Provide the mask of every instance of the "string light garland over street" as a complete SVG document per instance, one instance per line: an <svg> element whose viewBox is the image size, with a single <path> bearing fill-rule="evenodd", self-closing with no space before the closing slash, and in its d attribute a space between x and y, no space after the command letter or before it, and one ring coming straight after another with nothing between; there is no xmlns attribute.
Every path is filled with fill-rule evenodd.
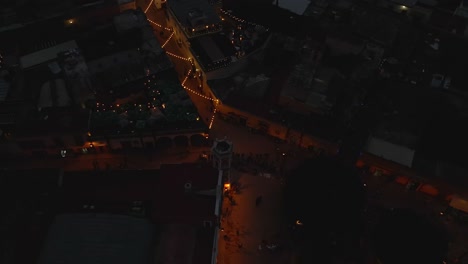
<svg viewBox="0 0 468 264"><path fill-rule="evenodd" d="M169 37L164 43L161 47L164 48L172 38L174 34L174 32L172 32L172 33Z"/></svg>
<svg viewBox="0 0 468 264"><path fill-rule="evenodd" d="M209 125L209 129L211 129L214 122L215 116L217 111L217 107L219 103L219 99L214 99L189 88L185 84L192 72L191 68L184 78L181 84L184 89L194 94L207 100L213 101L214 103L213 113L211 117ZM171 40L175 33L171 28L165 27L158 23L152 20L147 18L147 21L156 26L167 31L172 32L168 39L160 46L164 49L169 42ZM180 59L186 61L191 61L190 58L186 58L165 50L166 54L175 58ZM146 14L151 6L155 0L151 0L144 12ZM155 108L154 104L148 103L148 108ZM102 105L97 104L98 108ZM117 105L115 106L118 108L121 106ZM220 10L224 13L226 11ZM141 108L143 105L138 106ZM245 21L241 22L249 23ZM161 106L164 108L164 105ZM256 24L250 23L256 25ZM150 80L147 81L150 82Z"/></svg>
<svg viewBox="0 0 468 264"><path fill-rule="evenodd" d="M147 19L149 22L161 28L163 28L168 31L171 31L171 29L167 27L163 27L162 25L155 22L149 19Z"/></svg>
<svg viewBox="0 0 468 264"><path fill-rule="evenodd" d="M190 61L190 58L186 58L175 54L168 51L165 52L170 56L183 60L188 61Z"/></svg>
<svg viewBox="0 0 468 264"><path fill-rule="evenodd" d="M153 4L154 0L151 0L144 12L146 14L152 4Z"/></svg>

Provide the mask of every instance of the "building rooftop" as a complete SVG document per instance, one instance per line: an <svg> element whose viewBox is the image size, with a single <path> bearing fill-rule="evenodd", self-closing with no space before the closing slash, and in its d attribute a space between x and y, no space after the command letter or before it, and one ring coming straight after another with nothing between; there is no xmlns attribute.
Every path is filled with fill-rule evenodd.
<svg viewBox="0 0 468 264"><path fill-rule="evenodd" d="M113 24L90 31L85 35L77 39L76 41L81 49L86 60L90 61L110 55L121 51L140 48L143 42L141 30L137 29L129 30L119 33L116 28Z"/></svg>
<svg viewBox="0 0 468 264"><path fill-rule="evenodd" d="M163 164L160 170L152 170L93 172L67 172L63 178L63 212L83 212L83 205L93 205L96 213L128 214L134 201L142 201L146 211L145 215L154 223L156 223L159 231L158 244L156 249L157 261L170 261L174 263L187 263L187 258L193 263L208 263L211 258L213 242L216 193L214 190L217 185L217 171L208 164ZM211 221L211 225L205 225L203 221Z"/></svg>
<svg viewBox="0 0 468 264"><path fill-rule="evenodd" d="M183 164L162 164L160 170L160 182L158 186L158 190L155 192L157 201L168 201L155 203L155 210L159 215L160 221L164 222L190 224L203 223L203 221L213 221L215 214L216 192L218 177L218 171L209 164L192 164L187 163Z"/></svg>
<svg viewBox="0 0 468 264"><path fill-rule="evenodd" d="M289 1L279 1L279 5L280 7L288 10L298 15L303 15L306 10L311 2L312 1L304 0L291 0Z"/></svg>
<svg viewBox="0 0 468 264"><path fill-rule="evenodd" d="M368 142L365 148L366 151L376 156L389 160L393 161L397 163L411 168L413 164L415 150L404 146L400 146L375 137L371 137Z"/></svg>
<svg viewBox="0 0 468 264"><path fill-rule="evenodd" d="M113 21L116 28L117 32L124 32L128 30L137 28L141 28L150 24L147 20L146 16L141 9L136 9L138 10L127 10L118 15L114 16Z"/></svg>
<svg viewBox="0 0 468 264"><path fill-rule="evenodd" d="M42 253L37 263L41 264L62 263L79 264L83 263L96 264L125 264L129 263L142 264L148 264L153 257L152 246L154 229L148 220L129 216L119 215L87 213L89 214L74 214L58 215L50 227L48 233Z"/></svg>
<svg viewBox="0 0 468 264"><path fill-rule="evenodd" d="M211 6L207 0L173 0L168 2L169 6L179 22L186 28L193 28L199 26L199 24L204 25L219 24L221 21L215 11L213 6Z"/></svg>
<svg viewBox="0 0 468 264"><path fill-rule="evenodd" d="M159 133L163 131L188 130L203 130L207 127L200 119L197 110L178 80L177 75L173 69L170 69L128 84L112 91L107 90L97 95L97 103L93 110L90 121L92 134L120 134L131 133L135 131L153 131Z"/></svg>
<svg viewBox="0 0 468 264"><path fill-rule="evenodd" d="M386 47L392 46L398 32L398 28L400 24L400 20L395 14L375 9L365 8L360 8L353 12L353 16L355 31L358 34L364 37L374 41Z"/></svg>
<svg viewBox="0 0 468 264"><path fill-rule="evenodd" d="M205 228L195 227L191 225L169 224L164 226L163 224L160 236L160 242L157 249L157 256L156 263L171 263L175 264L196 263L210 263L213 249L214 228Z"/></svg>
<svg viewBox="0 0 468 264"><path fill-rule="evenodd" d="M327 98L330 93L329 90L333 78L337 73L336 69L320 67L313 76L311 73L313 69L309 69L303 65L296 65L295 69L290 75L287 82L284 87L281 94L283 96L290 97L311 107L318 109L328 109L332 104L326 102L332 100L332 98Z"/></svg>
<svg viewBox="0 0 468 264"><path fill-rule="evenodd" d="M25 55L20 58L20 64L23 69L25 69L56 59L59 53L65 52L65 51L78 48L77 43L73 40L65 42L31 53Z"/></svg>
<svg viewBox="0 0 468 264"><path fill-rule="evenodd" d="M214 69L222 65L231 61L231 57L236 53L236 51L233 46L226 37L227 36L217 33L194 38L190 39L191 48L197 56L197 59L201 64L207 71Z"/></svg>

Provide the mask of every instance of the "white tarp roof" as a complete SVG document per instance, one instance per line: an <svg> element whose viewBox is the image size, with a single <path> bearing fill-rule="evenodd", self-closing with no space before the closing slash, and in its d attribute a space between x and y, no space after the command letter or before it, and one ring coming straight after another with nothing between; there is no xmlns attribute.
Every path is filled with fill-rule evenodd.
<svg viewBox="0 0 468 264"><path fill-rule="evenodd" d="M25 55L20 58L20 64L23 69L31 67L57 58L57 54L69 50L78 48L77 43L73 40L67 42L61 43L51 47L44 49Z"/></svg>
<svg viewBox="0 0 468 264"><path fill-rule="evenodd" d="M384 159L393 161L400 164L408 167L412 167L413 160L415 151L414 150L404 146L397 145L381 139L373 137L371 137L368 142L366 147L366 151L374 155L384 158Z"/></svg>
<svg viewBox="0 0 468 264"><path fill-rule="evenodd" d="M449 205L451 207L464 212L467 213L468 213L468 200L461 198L460 196L454 195Z"/></svg>

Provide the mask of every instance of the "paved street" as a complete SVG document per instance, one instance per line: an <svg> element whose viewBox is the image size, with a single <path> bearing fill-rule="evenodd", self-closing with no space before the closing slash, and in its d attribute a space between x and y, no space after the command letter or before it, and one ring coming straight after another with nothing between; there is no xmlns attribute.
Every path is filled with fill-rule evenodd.
<svg viewBox="0 0 468 264"><path fill-rule="evenodd" d="M207 94L207 87L205 81L203 87L205 90L201 91L199 87L200 82L198 78L185 78L187 73L193 67L188 59L189 58L193 57L186 43L179 44L174 36L170 39L172 32L166 29L167 27L164 10L157 10L155 6L151 4L146 13L147 18L151 21L150 23L153 27L156 37L159 41L168 55L179 75L180 82L187 87L189 96L197 108L202 120L208 124L210 124L213 114L213 102L203 97L196 94L197 93L205 95ZM148 0L141 0L136 3L142 10L146 10L150 1Z"/></svg>
<svg viewBox="0 0 468 264"><path fill-rule="evenodd" d="M282 218L283 213L282 186L278 180L263 177L240 172L233 170L232 175L233 179L238 181L240 185L240 192L232 195L235 205L231 205L230 199L225 199L223 206L223 213L222 226L225 230L220 233L218 263L229 264L234 264L243 263L247 264L278 263L290 263L290 250L288 250L288 234ZM262 240L272 243L277 243L283 247L276 252L272 252L265 248L260 251L258 247L262 242ZM259 196L263 197L261 203L256 207L256 198Z"/></svg>

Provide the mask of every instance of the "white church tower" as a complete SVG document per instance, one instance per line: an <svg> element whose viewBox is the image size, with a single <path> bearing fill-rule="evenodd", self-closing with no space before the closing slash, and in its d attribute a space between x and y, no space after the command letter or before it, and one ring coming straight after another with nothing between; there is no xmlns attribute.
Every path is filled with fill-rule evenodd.
<svg viewBox="0 0 468 264"><path fill-rule="evenodd" d="M230 171L232 162L233 148L233 143L225 138L223 139L216 139L211 150L212 157L213 167L218 169L218 171L222 171L225 176L224 178L228 180L228 183L230 183Z"/></svg>

